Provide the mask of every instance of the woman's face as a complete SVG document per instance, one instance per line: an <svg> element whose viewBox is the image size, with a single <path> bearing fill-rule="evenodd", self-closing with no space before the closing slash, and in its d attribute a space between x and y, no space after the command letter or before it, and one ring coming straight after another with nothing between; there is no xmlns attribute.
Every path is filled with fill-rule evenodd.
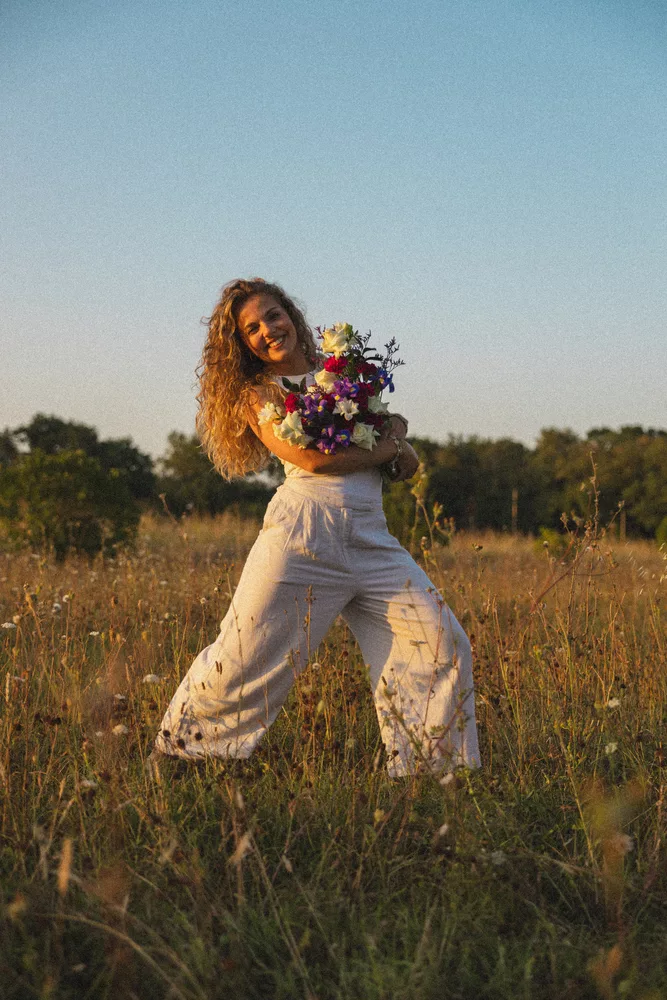
<svg viewBox="0 0 667 1000"><path fill-rule="evenodd" d="M295 327L288 314L274 297L266 293L259 293L249 297L242 306L238 314L237 327L242 340L253 354L264 363L266 368L278 374L297 374L304 364L306 359L302 348L298 341Z"/></svg>

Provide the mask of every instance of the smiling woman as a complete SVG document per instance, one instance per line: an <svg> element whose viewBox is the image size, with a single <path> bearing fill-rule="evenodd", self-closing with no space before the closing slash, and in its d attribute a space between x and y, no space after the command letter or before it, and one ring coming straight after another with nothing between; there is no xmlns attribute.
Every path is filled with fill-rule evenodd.
<svg viewBox="0 0 667 1000"><path fill-rule="evenodd" d="M343 615L358 640L369 670L389 772L397 777L421 767L431 769L479 763L473 696L471 649L467 636L423 570L388 532L382 508L380 467L391 460L399 480L411 478L418 466L417 455L405 439L407 422L388 414L376 443L367 449L351 444L333 454L299 445L300 416L294 412L294 434L278 437L257 415L286 397L283 375L314 381L314 368L322 366L303 314L281 288L257 279L228 284L211 318L201 366L198 425L203 442L219 470L229 477L261 468L271 452L283 462L287 477L268 507L262 531L250 553L218 639L200 653L177 690L164 717L151 761L158 767L164 758L248 757L278 714L294 681L338 615Z"/></svg>

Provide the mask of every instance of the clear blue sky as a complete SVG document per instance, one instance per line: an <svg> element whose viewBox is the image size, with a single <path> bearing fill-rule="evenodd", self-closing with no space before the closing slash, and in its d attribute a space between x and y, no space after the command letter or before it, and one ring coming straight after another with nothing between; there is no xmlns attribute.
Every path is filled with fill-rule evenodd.
<svg viewBox="0 0 667 1000"><path fill-rule="evenodd" d="M233 277L259 275L278 281L305 304L312 324L349 321L381 342L396 335L406 366L397 373L396 402L411 419L411 431L444 440L449 433L533 440L543 426L587 428L630 423L667 427L666 245L667 241L667 7L662 0L405 0L261 0L130 2L7 0L0 14L0 330L0 427L25 422L38 410L96 425L103 437L131 435L139 446L159 456L171 429L193 430L194 372L203 340L200 318L212 308L222 284Z"/></svg>

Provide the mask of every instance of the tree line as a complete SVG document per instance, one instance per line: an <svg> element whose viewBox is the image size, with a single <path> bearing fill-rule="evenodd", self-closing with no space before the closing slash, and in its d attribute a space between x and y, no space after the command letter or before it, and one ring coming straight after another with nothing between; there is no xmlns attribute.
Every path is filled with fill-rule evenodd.
<svg viewBox="0 0 667 1000"><path fill-rule="evenodd" d="M179 517L192 513L212 516L230 509L259 517L280 477L280 465L275 461L265 475L227 483L214 470L195 436L172 431L165 454L156 461L138 449L129 438L100 440L94 427L38 413L29 424L0 433L0 522L8 539L51 550L61 560L70 550L92 555L133 539L143 510L161 511ZM563 514L573 519L589 517L594 507L603 525L615 521L621 534L667 541L667 431L628 425L617 430L596 427L583 438L569 430L543 429L533 449L513 440L450 436L444 444L425 438L410 438L421 457L424 473L419 485L420 498L428 510L435 508L458 529L488 529L534 534L561 529ZM401 537L414 519L414 483L391 485L384 498L389 525Z"/></svg>

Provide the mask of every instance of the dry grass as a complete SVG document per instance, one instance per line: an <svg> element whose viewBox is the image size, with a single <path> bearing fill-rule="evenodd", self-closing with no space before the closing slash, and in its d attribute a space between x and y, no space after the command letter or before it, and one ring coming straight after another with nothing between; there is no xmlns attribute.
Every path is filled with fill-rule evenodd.
<svg viewBox="0 0 667 1000"><path fill-rule="evenodd" d="M0 864L4 902L0 909L0 968L4 997L317 998L508 998L666 997L667 906L664 839L666 668L664 617L667 560L649 543L579 546L562 566L523 538L459 535L448 548L425 552L427 568L473 639L483 770L449 777L444 785L430 776L391 783L382 772L378 729L356 645L338 624L302 676L288 706L250 761L175 771L155 786L141 768L167 701L196 652L213 639L257 525L222 518L180 525L146 520L136 553L109 562L56 564L21 553L0 555L0 620L18 626L0 630Z"/></svg>

